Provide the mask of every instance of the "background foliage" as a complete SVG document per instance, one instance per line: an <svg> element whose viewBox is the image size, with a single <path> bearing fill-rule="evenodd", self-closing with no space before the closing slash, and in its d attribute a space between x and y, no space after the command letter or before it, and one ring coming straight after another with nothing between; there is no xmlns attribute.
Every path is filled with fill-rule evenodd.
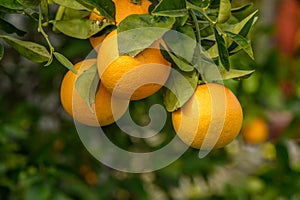
<svg viewBox="0 0 300 200"><path fill-rule="evenodd" d="M242 69L255 69L256 71L250 78L240 81L226 80L225 84L233 90L240 100L245 114L245 125L253 119L259 117L265 118L269 125L269 140L259 145L250 145L245 143L240 135L234 143L225 148L213 151L203 159L198 159L198 151L190 149L179 159L166 168L151 173L139 174L124 173L108 168L97 161L86 151L78 137L73 122L62 109L59 100L59 89L63 74L67 71L56 58L47 66L36 64L21 56L13 49L3 42L5 50L1 48L0 81L0 199L141 199L300 199L300 155L299 150L300 114L300 77L298 73L300 64L299 47L299 25L296 25L298 34L291 44L291 35L286 35L289 31L287 27L288 13L292 13L297 1L290 0L274 2L268 0L252 1L255 9L260 9L259 20L252 35L255 61L242 51L231 57L231 63ZM92 49L88 40L78 39L55 33L49 27L45 28L55 49L74 63L85 57ZM35 41L43 45L48 45L42 35L36 31L38 27L36 21L19 14L1 14L1 20L6 20L18 28L8 27L15 32L14 36L22 36L22 40ZM106 128L110 138L119 145L125 147L136 146L149 149L162 145L159 141L135 140L122 133L114 124ZM148 121L147 110L154 103L162 103L160 93L142 101L130 103L133 119L142 124ZM172 138L171 125L167 124L161 137ZM1 7L6 13L12 8L2 5L9 1L1 1ZM237 6L249 2L233 0L232 4ZM50 17L53 18L57 8L50 8ZM284 32L279 27L285 27ZM296 22L299 17L292 20Z"/></svg>

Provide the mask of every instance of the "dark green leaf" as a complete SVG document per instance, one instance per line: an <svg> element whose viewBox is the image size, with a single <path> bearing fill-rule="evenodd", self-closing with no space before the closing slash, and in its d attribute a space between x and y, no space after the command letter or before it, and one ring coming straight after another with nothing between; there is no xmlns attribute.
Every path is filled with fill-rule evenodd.
<svg viewBox="0 0 300 200"><path fill-rule="evenodd" d="M22 13L22 12L21 8L20 10L16 9L12 9L4 7L0 5L0 13L5 13L10 14L15 13L13 14L18 13L18 14Z"/></svg>
<svg viewBox="0 0 300 200"><path fill-rule="evenodd" d="M227 36L228 36L237 44L250 56L250 58L254 60L254 58L252 48L250 42L251 41L249 41L244 37L240 35L229 32L226 32Z"/></svg>
<svg viewBox="0 0 300 200"><path fill-rule="evenodd" d="M290 167L290 161L288 149L287 148L285 143L281 142L277 144L276 143L276 147L277 163L279 167L278 168L281 172L286 173L288 173L289 172L291 168Z"/></svg>
<svg viewBox="0 0 300 200"><path fill-rule="evenodd" d="M193 28L187 25L178 28L177 31L168 31L163 37L163 39L172 52L181 57L185 59L186 61L191 62L193 57L194 51L197 44L197 43Z"/></svg>
<svg viewBox="0 0 300 200"><path fill-rule="evenodd" d="M74 0L52 0L57 4L58 4L67 8L70 8L76 10L89 10L89 9L85 7L85 6Z"/></svg>
<svg viewBox="0 0 300 200"><path fill-rule="evenodd" d="M103 22L85 19L74 19L70 20L54 21L54 27L58 30L64 34L69 36L72 37L80 39L86 39L99 32L105 28L106 27L111 25L111 24L107 22Z"/></svg>
<svg viewBox="0 0 300 200"><path fill-rule="evenodd" d="M54 52L53 54L58 61L64 66L68 69L72 71L73 73L77 74L77 73L76 69L75 69L73 64L63 55L57 52Z"/></svg>
<svg viewBox="0 0 300 200"><path fill-rule="evenodd" d="M208 8L210 4L210 1L212 0L190 0L188 1L195 5L203 9L204 8Z"/></svg>
<svg viewBox="0 0 300 200"><path fill-rule="evenodd" d="M17 0L20 4L24 6L24 7L35 8L41 3L41 0Z"/></svg>
<svg viewBox="0 0 300 200"><path fill-rule="evenodd" d="M231 4L230 0L220 0L220 4L218 16L217 20L219 23L223 23L225 22L230 18L231 14Z"/></svg>
<svg viewBox="0 0 300 200"><path fill-rule="evenodd" d="M222 64L225 68L227 70L231 69L230 68L229 55L225 42L225 41L222 35L219 35L219 34L215 27L214 26L215 37L217 42L219 57Z"/></svg>
<svg viewBox="0 0 300 200"><path fill-rule="evenodd" d="M0 18L0 29L6 32L7 33L12 34L10 33L15 33L19 36L23 36L27 33L26 32L19 29L15 27L15 26L8 22Z"/></svg>
<svg viewBox="0 0 300 200"><path fill-rule="evenodd" d="M22 55L28 59L34 62L40 63L48 61L50 57L50 55L47 49L43 46L39 44L28 41L25 41L21 40L8 36L0 36L2 38L11 46L16 50Z"/></svg>
<svg viewBox="0 0 300 200"><path fill-rule="evenodd" d="M97 71L97 65L96 63L88 69L83 72L77 79L75 85L76 88L78 92L84 100L89 107L92 113L94 111L91 105L95 103L95 96L98 88L99 82L100 81L99 78Z"/></svg>
<svg viewBox="0 0 300 200"><path fill-rule="evenodd" d="M16 0L3 0L1 1L0 2L0 6L2 6L9 9L18 10L22 10L26 8L22 5Z"/></svg>
<svg viewBox="0 0 300 200"><path fill-rule="evenodd" d="M0 62L2 60L4 53L4 48L2 44L0 42Z"/></svg>
<svg viewBox="0 0 300 200"><path fill-rule="evenodd" d="M189 99L193 94L198 82L198 74L195 70L191 72L180 72L177 70L173 68L174 70L171 71L169 78L164 89L164 93L163 98L166 109L168 112L172 112L183 106Z"/></svg>
<svg viewBox="0 0 300 200"><path fill-rule="evenodd" d="M230 69L229 71L224 68L221 66L217 67L205 67L204 70L203 75L207 80L212 81L223 80L234 79L238 79L247 78L256 70L242 70ZM216 71L217 70L219 71Z"/></svg>
<svg viewBox="0 0 300 200"><path fill-rule="evenodd" d="M132 56L136 55L148 47L156 40L162 37L164 33L170 29L175 22L175 18L163 17L155 17L147 14L141 15L136 15L134 14L129 16L119 23L118 30L118 41L119 53L120 55L124 54L128 54Z"/></svg>
<svg viewBox="0 0 300 200"><path fill-rule="evenodd" d="M102 1L96 0L80 0L83 2L87 4L96 8L101 14L103 16L109 19L114 21L115 17L115 6L113 1L111 0L100 0Z"/></svg>
<svg viewBox="0 0 300 200"><path fill-rule="evenodd" d="M181 0L177 1L171 0L161 0L157 6L156 6L152 12L153 15L161 16L176 17L181 17L186 15L187 11L186 6L186 2Z"/></svg>
<svg viewBox="0 0 300 200"><path fill-rule="evenodd" d="M248 3L250 4L246 4L242 6L234 8L231 9L231 12L239 12L247 10L247 9L252 7L253 5L253 3Z"/></svg>

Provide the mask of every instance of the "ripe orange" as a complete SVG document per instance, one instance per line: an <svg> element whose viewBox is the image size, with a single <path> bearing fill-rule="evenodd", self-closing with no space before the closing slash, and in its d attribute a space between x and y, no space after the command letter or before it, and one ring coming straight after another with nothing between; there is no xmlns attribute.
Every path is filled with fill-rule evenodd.
<svg viewBox="0 0 300 200"><path fill-rule="evenodd" d="M230 143L235 139L241 129L243 118L242 108L238 100L231 90L222 85L213 83L207 83L209 84L198 85L192 97L179 109L173 112L172 113L172 121L174 129L177 134L182 141L194 148L201 149L221 148Z"/></svg>
<svg viewBox="0 0 300 200"><path fill-rule="evenodd" d="M102 82L109 91L114 93L121 98L129 98L132 100L137 100L145 98L157 92L167 80L171 70L170 66L171 64L165 60L160 51L159 46L160 40L155 41L150 47L144 50L136 56L132 57L128 55L123 55L119 56L117 37L117 30L114 30L106 37L98 53L98 71L101 78Z"/></svg>
<svg viewBox="0 0 300 200"><path fill-rule="evenodd" d="M117 99L113 99L117 106L114 110L114 115L113 115L111 106L112 96L101 83L97 91L96 96L95 103L92 105L94 112L93 114L75 87L76 79L86 70L96 63L96 59L89 59L76 63L74 66L78 73L77 75L70 71L67 72L64 77L61 85L60 94L61 102L63 107L68 114L78 121L84 124L92 126L99 126L99 124L102 126L108 125L114 122L120 118L125 112L128 107L129 101L125 100Z"/></svg>
<svg viewBox="0 0 300 200"><path fill-rule="evenodd" d="M245 126L242 130L243 140L244 138L245 143L250 144L259 144L264 142L268 139L269 135L269 129L266 120L265 120L261 118L256 118L252 120L252 121L245 125Z"/></svg>

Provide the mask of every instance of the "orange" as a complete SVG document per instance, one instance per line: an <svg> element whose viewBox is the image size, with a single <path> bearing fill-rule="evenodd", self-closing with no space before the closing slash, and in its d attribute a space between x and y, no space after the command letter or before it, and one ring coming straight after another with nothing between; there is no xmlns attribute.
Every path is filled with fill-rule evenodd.
<svg viewBox="0 0 300 200"><path fill-rule="evenodd" d="M96 95L95 102L92 106L94 114L90 109L75 87L76 80L84 71L88 69L96 63L96 59L89 59L79 62L74 65L75 69L79 72L75 75L72 71L68 71L65 75L62 82L60 92L60 97L62 105L66 112L72 117L78 121L84 124L92 126L99 126L99 124L102 126L108 125L114 122L120 118L125 112L128 107L129 101L120 99L114 98L113 99L111 95L101 83L97 91ZM114 101L114 105L118 105L114 109L114 116L113 114L111 104L112 100Z"/></svg>
<svg viewBox="0 0 300 200"><path fill-rule="evenodd" d="M98 71L101 78L102 82L109 91L114 93L119 97L134 100L139 100L147 97L158 91L167 80L171 70L169 62L165 60L160 51L159 46L160 40L155 41L151 46L134 57L132 57L126 54L119 56L117 37L117 30L114 30L106 37L98 53Z"/></svg>
<svg viewBox="0 0 300 200"><path fill-rule="evenodd" d="M98 50L106 35L107 34L102 34L104 35L97 36L93 37L95 36L90 37L89 40L92 47L97 51L98 51ZM101 18L99 11L95 8L94 8L89 17L90 20L97 20ZM96 14L97 13L99 14Z"/></svg>
<svg viewBox="0 0 300 200"><path fill-rule="evenodd" d="M264 142L267 141L267 140L269 136L269 130L267 122L262 118L256 118L252 120L252 121L245 125L245 126L242 131L243 138L246 144L259 144Z"/></svg>
<svg viewBox="0 0 300 200"><path fill-rule="evenodd" d="M241 128L243 119L243 114L241 106L238 100L231 90L221 84L209 83L208 84L198 85L192 97L179 109L173 112L172 113L172 121L175 132L183 142L194 148L201 149L221 148L230 143L236 138Z"/></svg>

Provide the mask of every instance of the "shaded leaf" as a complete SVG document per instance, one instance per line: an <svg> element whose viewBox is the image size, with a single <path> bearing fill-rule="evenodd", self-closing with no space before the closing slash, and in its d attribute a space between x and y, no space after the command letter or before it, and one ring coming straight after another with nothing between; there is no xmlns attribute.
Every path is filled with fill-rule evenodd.
<svg viewBox="0 0 300 200"><path fill-rule="evenodd" d="M168 51L167 51L170 57L173 61L178 67L181 70L187 72L193 71L194 69L194 67L186 62L184 59L178 57L172 53Z"/></svg>
<svg viewBox="0 0 300 200"><path fill-rule="evenodd" d="M9 9L18 10L22 10L26 8L16 0L3 0L1 1L0 2L0 6L2 6Z"/></svg>
<svg viewBox="0 0 300 200"><path fill-rule="evenodd" d="M186 2L184 1L165 0L161 0L157 6L153 9L152 14L155 15L160 16L177 17L181 17L186 15L187 11L186 6Z"/></svg>
<svg viewBox="0 0 300 200"><path fill-rule="evenodd" d="M97 21L85 19L74 19L70 20L54 21L54 27L58 30L64 34L69 36L72 37L80 39L86 39L99 32L105 28L106 27L111 25L111 24L107 22L103 22L99 25Z"/></svg>
<svg viewBox="0 0 300 200"><path fill-rule="evenodd" d="M68 69L72 71L73 73L77 74L77 73L76 69L75 69L73 64L63 55L57 52L54 52L53 54L58 61L64 66Z"/></svg>
<svg viewBox="0 0 300 200"><path fill-rule="evenodd" d="M97 71L97 65L96 63L88 69L83 72L77 79L75 85L76 88L78 92L84 100L85 102L88 106L92 113L94 111L91 105L95 103L95 97L98 87L100 79L99 78Z"/></svg>
<svg viewBox="0 0 300 200"><path fill-rule="evenodd" d="M41 0L17 0L20 4L24 6L24 7L35 8L41 3Z"/></svg>
<svg viewBox="0 0 300 200"><path fill-rule="evenodd" d="M219 34L215 27L214 26L215 37L217 42L219 57L222 64L225 68L227 70L231 69L230 68L229 55L225 42L225 41L222 35L219 35Z"/></svg>
<svg viewBox="0 0 300 200"><path fill-rule="evenodd" d="M193 28L187 25L177 28L177 30L175 31L168 31L163 37L163 39L171 51L177 55L185 59L186 61L191 62L193 57L194 51L197 44L197 43Z"/></svg>
<svg viewBox="0 0 300 200"><path fill-rule="evenodd" d="M76 10L89 10L89 9L85 7L85 6L74 0L52 0L57 4L58 4L67 8L70 8Z"/></svg>
<svg viewBox="0 0 300 200"><path fill-rule="evenodd" d="M19 36L23 36L27 33L26 32L15 27L15 26L1 18L0 19L0 29L6 32L7 33L12 34L10 33L15 33Z"/></svg>
<svg viewBox="0 0 300 200"><path fill-rule="evenodd" d="M195 70L191 72L180 72L177 70L173 68L174 70L171 71L169 78L164 89L163 98L166 109L168 112L172 112L178 109L184 105L190 98L193 94L198 82L198 74Z"/></svg>
<svg viewBox="0 0 300 200"><path fill-rule="evenodd" d="M0 42L0 62L2 60L4 53L4 48L2 44Z"/></svg>
<svg viewBox="0 0 300 200"><path fill-rule="evenodd" d="M114 21L115 17L115 6L113 1L111 0L100 0L102 1L96 0L82 0L78 2L83 2L87 4L96 8L101 14L103 16L109 19Z"/></svg>
<svg viewBox="0 0 300 200"><path fill-rule="evenodd" d="M244 70L230 69L229 71L224 68L221 66L217 67L219 68L206 67L203 74L206 79L210 81L224 80L233 79L238 79L247 78L256 70ZM218 72L215 71L218 70Z"/></svg>
<svg viewBox="0 0 300 200"><path fill-rule="evenodd" d="M40 63L48 61L50 57L50 55L47 49L43 46L39 44L28 41L25 41L21 40L8 36L0 36L2 38L11 46L16 50L22 55L28 59L34 62Z"/></svg>
<svg viewBox="0 0 300 200"><path fill-rule="evenodd" d="M250 56L250 58L254 60L254 58L252 48L250 42L251 41L249 41L244 37L240 35L229 32L226 32L227 36L228 36L237 44Z"/></svg>
<svg viewBox="0 0 300 200"><path fill-rule="evenodd" d="M154 41L162 37L165 33L167 31L172 27L175 22L175 18L163 17L157 17L146 14L139 15L134 14L127 17L121 22L119 23L118 28L118 43L119 51L120 55L124 54L128 54L132 56L135 56L146 48L150 46Z"/></svg>
<svg viewBox="0 0 300 200"><path fill-rule="evenodd" d="M217 21L220 23L224 23L225 22L230 18L231 14L231 4L230 0L220 0L220 5L218 15Z"/></svg>
<svg viewBox="0 0 300 200"><path fill-rule="evenodd" d="M239 7L233 8L231 10L231 12L237 13L235 12L241 12L247 10L247 9L252 7L253 5L252 1L251 3L246 4Z"/></svg>

